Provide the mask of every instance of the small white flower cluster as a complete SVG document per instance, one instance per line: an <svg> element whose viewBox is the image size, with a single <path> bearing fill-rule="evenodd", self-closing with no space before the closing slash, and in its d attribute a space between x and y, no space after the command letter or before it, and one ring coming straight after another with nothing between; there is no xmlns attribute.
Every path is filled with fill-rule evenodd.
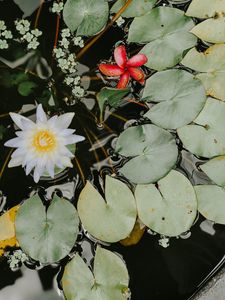
<svg viewBox="0 0 225 300"><path fill-rule="evenodd" d="M77 70L76 68L77 64L76 59L76 55L70 53L69 48L72 45L82 47L84 46L84 42L82 38L80 37L74 37L70 30L66 28L61 31L61 39L59 42L60 47L54 49L54 54L57 60L57 64L58 66L66 75L64 80L65 84L71 87L73 96L80 98L84 96L84 90L80 85L80 76L76 75Z"/></svg>
<svg viewBox="0 0 225 300"><path fill-rule="evenodd" d="M8 254L7 256L9 265L11 270L14 270L18 268L20 264L21 264L28 260L28 259L27 255L23 252L21 251L23 250L15 250L12 255Z"/></svg>
<svg viewBox="0 0 225 300"><path fill-rule="evenodd" d="M169 245L169 238L162 236L161 235L161 239L158 240L160 246L164 247L162 248L167 248Z"/></svg>
<svg viewBox="0 0 225 300"><path fill-rule="evenodd" d="M54 2L51 10L53 14L54 13L60 14L63 9L64 5L64 3L62 2Z"/></svg>
<svg viewBox="0 0 225 300"><path fill-rule="evenodd" d="M8 46L8 41L6 40L11 39L13 38L12 34L10 30L7 30L6 26L4 21L0 20L0 49L7 49L9 45Z"/></svg>
<svg viewBox="0 0 225 300"><path fill-rule="evenodd" d="M116 21L117 26L121 27L125 22L125 20L120 16Z"/></svg>
<svg viewBox="0 0 225 300"><path fill-rule="evenodd" d="M30 30L30 23L28 20L22 19L21 20L17 20L15 21L16 29L21 36L21 38L20 38L22 42L25 41L29 44L27 44L27 49L32 49L36 50L39 45L38 36L39 38L42 34L42 32L38 29Z"/></svg>

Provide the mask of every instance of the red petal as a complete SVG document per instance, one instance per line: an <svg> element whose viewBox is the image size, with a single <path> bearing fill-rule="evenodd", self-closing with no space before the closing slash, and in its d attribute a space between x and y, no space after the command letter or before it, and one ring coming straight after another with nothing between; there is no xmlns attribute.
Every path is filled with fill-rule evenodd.
<svg viewBox="0 0 225 300"><path fill-rule="evenodd" d="M138 82L142 85L144 85L145 81L145 76L140 80Z"/></svg>
<svg viewBox="0 0 225 300"><path fill-rule="evenodd" d="M100 64L99 67L99 69L104 75L109 76L119 76L123 74L124 72L125 71L116 65L106 64Z"/></svg>
<svg viewBox="0 0 225 300"><path fill-rule="evenodd" d="M117 88L120 89L126 88L129 82L130 76L129 72L127 70L120 78L120 79L117 85Z"/></svg>
<svg viewBox="0 0 225 300"><path fill-rule="evenodd" d="M119 45L121 46L116 47L114 51L114 58L116 62L119 67L124 68L126 65L127 59L125 46L123 45Z"/></svg>
<svg viewBox="0 0 225 300"><path fill-rule="evenodd" d="M127 66L130 67L138 67L144 65L148 60L147 56L143 54L138 54L130 58L127 62Z"/></svg>
<svg viewBox="0 0 225 300"><path fill-rule="evenodd" d="M130 67L129 69L128 67L128 70L130 74L131 77L137 81L139 81L143 79L145 75L143 71L137 68Z"/></svg>

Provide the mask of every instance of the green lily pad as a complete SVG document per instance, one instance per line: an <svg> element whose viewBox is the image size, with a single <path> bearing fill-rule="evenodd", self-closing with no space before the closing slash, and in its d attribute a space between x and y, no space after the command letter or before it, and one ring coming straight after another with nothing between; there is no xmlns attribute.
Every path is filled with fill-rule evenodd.
<svg viewBox="0 0 225 300"><path fill-rule="evenodd" d="M182 70L165 70L167 71L158 72L149 78L146 83L142 98L143 101L154 102L158 103L151 108L145 115L148 118L155 124L161 127L169 129L175 129L185 125L194 120L202 109L206 101L205 90L200 80L196 79L192 74Z"/></svg>
<svg viewBox="0 0 225 300"><path fill-rule="evenodd" d="M27 18L26 17L31 15L40 5L42 1L38 0L14 0L15 4L17 4L21 10L22 10L24 14L23 13L23 18Z"/></svg>
<svg viewBox="0 0 225 300"><path fill-rule="evenodd" d="M198 205L198 209L199 211L205 218L215 222L219 224L221 224L225 225L225 192L224 188L214 185L198 185L200 186L195 186L196 196L197 194Z"/></svg>
<svg viewBox="0 0 225 300"><path fill-rule="evenodd" d="M46 212L46 209L38 195L35 195L24 202L24 203L19 209L16 216L16 237L22 250L32 258L43 263L51 263L56 262L68 255L75 243L79 229L78 230L79 220L77 212L74 206L68 201L55 195L51 201L50 205Z"/></svg>
<svg viewBox="0 0 225 300"><path fill-rule="evenodd" d="M194 35L188 32L194 27L194 23L192 19L184 15L183 11L174 8L164 7L158 7L153 9L147 14L141 17L136 17L132 23L129 30L128 40L129 42L144 43L150 42L140 51L148 57L147 67L157 70L162 70L174 66L182 59L184 51L196 45L197 39Z"/></svg>
<svg viewBox="0 0 225 300"><path fill-rule="evenodd" d="M219 156L210 160L206 163L200 166L201 169L206 173L208 177L218 185L225 187L225 156Z"/></svg>
<svg viewBox="0 0 225 300"><path fill-rule="evenodd" d="M215 15L225 13L225 0L193 0L190 5L186 13L187 16L190 16L203 19L214 17Z"/></svg>
<svg viewBox="0 0 225 300"><path fill-rule="evenodd" d="M101 90L97 95L98 104L100 109L100 118L102 121L103 117L103 113L105 105L108 104L112 107L114 108L118 107L121 103L123 98L130 92L130 89L128 88L124 89L120 89L114 88L105 87L101 89Z"/></svg>
<svg viewBox="0 0 225 300"><path fill-rule="evenodd" d="M87 231L97 239L108 242L116 242L129 236L135 224L137 214L135 200L131 191L127 186L127 185L119 180L109 176L106 176L105 191L105 201L99 192L88 182L86 184L79 197L78 204L78 213L83 225Z"/></svg>
<svg viewBox="0 0 225 300"><path fill-rule="evenodd" d="M151 10L155 4L157 0L133 0L131 3L123 13L121 17L130 18L144 15L145 14ZM117 0L113 6L112 5L111 11L112 13L116 13L124 6L127 1L125 0Z"/></svg>
<svg viewBox="0 0 225 300"><path fill-rule="evenodd" d="M124 263L117 255L109 251L98 246L96 252L94 263L94 267L93 274L80 256L77 253L74 258L66 265L62 279L63 290L67 300L79 300L83 299L96 300L124 300L128 298L128 292L129 277L128 272Z"/></svg>
<svg viewBox="0 0 225 300"><path fill-rule="evenodd" d="M169 174L158 182L157 187L153 184L143 185L137 185L135 192L135 196L137 204L138 215L141 220L146 226L160 234L168 236L177 236L190 229L195 219L197 211L197 202L195 192L193 187L187 178L179 172L172 170Z"/></svg>
<svg viewBox="0 0 225 300"><path fill-rule="evenodd" d="M185 148L194 154L200 156L210 158L216 156L225 155L225 136L224 132L225 122L225 103L221 101L216 100L212 98L207 99L206 104L202 111L194 121L195 125L188 125L178 129L178 134Z"/></svg>
<svg viewBox="0 0 225 300"><path fill-rule="evenodd" d="M174 137L169 132L154 125L147 124L128 128L120 135L117 142L115 151L124 156L131 157L131 158L120 170L121 173L133 183L150 183L155 182L164 176L173 168L177 161L178 149Z"/></svg>
<svg viewBox="0 0 225 300"><path fill-rule="evenodd" d="M225 78L225 44L218 44L210 47L204 52L199 52L194 48L189 51L184 58L181 63L185 66L194 70L201 73L196 75L202 82L206 90L207 95L220 99L225 101L225 84L224 86Z"/></svg>
<svg viewBox="0 0 225 300"><path fill-rule="evenodd" d="M98 33L104 28L106 24L108 19L109 9L107 1L103 0L67 0L64 7L63 14L64 21L69 28L72 32L77 31L77 36L90 36Z"/></svg>
<svg viewBox="0 0 225 300"><path fill-rule="evenodd" d="M190 32L192 33L202 40L207 42L214 43L224 43L225 41L225 16L221 16L216 18L211 18L200 23L193 28Z"/></svg>

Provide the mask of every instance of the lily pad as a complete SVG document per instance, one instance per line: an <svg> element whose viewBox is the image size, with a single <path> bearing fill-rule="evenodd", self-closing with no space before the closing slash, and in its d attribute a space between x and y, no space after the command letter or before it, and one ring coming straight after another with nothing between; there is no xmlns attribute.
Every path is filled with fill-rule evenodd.
<svg viewBox="0 0 225 300"><path fill-rule="evenodd" d="M128 272L124 263L117 255L109 251L98 246L96 251L93 274L81 257L77 253L75 256L66 266L62 279L63 290L67 300L78 300L82 299L97 300L110 300L114 299L119 300L124 300L128 298L128 292L129 277Z"/></svg>
<svg viewBox="0 0 225 300"><path fill-rule="evenodd" d="M218 185L225 187L225 156L219 156L210 160L206 163L200 166L201 169L206 173L208 177Z"/></svg>
<svg viewBox="0 0 225 300"><path fill-rule="evenodd" d="M95 34L99 32L104 28L106 24L108 19L109 9L107 1L103 0L67 0L64 7L63 14L64 21L69 28L72 32L76 31L77 35L90 36Z"/></svg>
<svg viewBox="0 0 225 300"><path fill-rule="evenodd" d="M135 192L138 212L139 217L143 223L151 229L163 235L170 236L176 236L190 229L195 219L197 210L197 202L195 192L193 187L187 178L179 172L172 170L169 174L158 182L157 187L153 184L143 185L137 185Z"/></svg>
<svg viewBox="0 0 225 300"><path fill-rule="evenodd" d="M225 225L225 192L224 188L214 185L198 185L200 186L195 186L195 189L198 201L198 209L199 211L205 218L215 222L219 224L221 224Z"/></svg>
<svg viewBox="0 0 225 300"><path fill-rule="evenodd" d="M188 8L187 12L186 13L187 16L191 16L193 17L200 18L204 19L213 17L219 13L220 14L225 13L225 0L193 0Z"/></svg>
<svg viewBox="0 0 225 300"><path fill-rule="evenodd" d="M46 212L46 209L38 195L35 195L24 202L24 203L19 209L16 218L16 236L23 251L32 258L43 263L52 263L58 261L68 255L76 241L78 231L79 219L75 207L68 201L55 195L54 196Z"/></svg>
<svg viewBox="0 0 225 300"><path fill-rule="evenodd" d="M176 129L189 123L195 119L204 106L206 100L205 91L201 81L197 79L191 74L182 70L165 70L167 71L158 72L149 78L146 83L142 98L143 101L154 102L158 103L151 108L145 115L147 117L155 124L161 127L169 129Z"/></svg>
<svg viewBox="0 0 225 300"><path fill-rule="evenodd" d="M150 13L140 17L136 17L132 23L129 30L128 40L129 42L144 43L150 42L140 51L148 57L147 67L157 70L162 70L174 66L182 59L184 51L194 46L197 42L197 38L189 32L194 27L194 23L192 19L184 15L183 11L174 8L164 7L158 7L151 10Z"/></svg>
<svg viewBox="0 0 225 300"><path fill-rule="evenodd" d="M151 10L155 4L157 0L133 0L131 3L123 13L121 17L130 18L144 15L145 14ZM112 13L116 13L124 6L127 1L125 0L117 0L113 6L112 5L111 11Z"/></svg>
<svg viewBox="0 0 225 300"><path fill-rule="evenodd" d="M202 40L207 42L214 43L224 43L225 41L225 18L224 16L220 16L215 18L211 18L200 23L195 26L190 32L192 33Z"/></svg>
<svg viewBox="0 0 225 300"><path fill-rule="evenodd" d="M132 182L135 183L150 183L155 182L167 174L174 166L176 164L178 152L176 143L174 137L169 132L154 125L148 124L128 128L120 135L117 142L115 151L124 156L132 158L120 169L120 172Z"/></svg>
<svg viewBox="0 0 225 300"><path fill-rule="evenodd" d="M15 4L17 4L21 10L22 10L24 14L23 13L23 18L25 18L31 15L40 5L45 0L14 0Z"/></svg>
<svg viewBox="0 0 225 300"><path fill-rule="evenodd" d="M199 52L194 48L189 51L184 58L181 63L185 66L194 70L200 73L196 75L202 82L206 90L207 95L220 99L225 101L225 84L224 86L225 78L225 44L218 44L210 47L204 52Z"/></svg>
<svg viewBox="0 0 225 300"><path fill-rule="evenodd" d="M131 191L127 186L127 185L119 180L109 176L106 176L105 191L105 201L99 192L92 186L90 182L87 182L79 197L78 204L78 213L83 225L87 231L97 239L108 242L116 242L129 236L135 224L137 213L136 208L135 199Z"/></svg>
<svg viewBox="0 0 225 300"><path fill-rule="evenodd" d="M210 98L206 100L206 104L201 112L195 120L193 125L188 125L178 129L178 134L185 148L194 154L200 156L209 158L221 155L225 155L225 137L224 133L225 123L225 103L221 101Z"/></svg>

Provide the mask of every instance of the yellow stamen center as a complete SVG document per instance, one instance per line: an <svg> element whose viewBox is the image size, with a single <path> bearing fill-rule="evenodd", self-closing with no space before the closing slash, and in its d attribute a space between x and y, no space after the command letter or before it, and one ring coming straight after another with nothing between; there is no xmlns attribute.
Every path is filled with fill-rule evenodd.
<svg viewBox="0 0 225 300"><path fill-rule="evenodd" d="M37 152L41 152L41 153L45 152L49 152L53 150L56 146L56 140L55 135L51 132L47 130L41 130L36 133L33 138L33 142L32 144Z"/></svg>

